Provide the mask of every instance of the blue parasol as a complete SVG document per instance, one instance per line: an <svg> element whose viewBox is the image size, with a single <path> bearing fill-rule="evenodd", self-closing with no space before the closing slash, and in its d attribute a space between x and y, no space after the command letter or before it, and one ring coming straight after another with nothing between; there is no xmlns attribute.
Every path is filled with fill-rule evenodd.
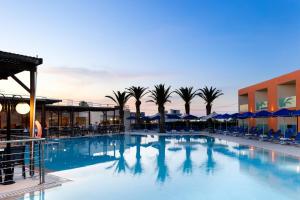
<svg viewBox="0 0 300 200"><path fill-rule="evenodd" d="M158 114L155 115L150 117L150 121L160 120L160 115Z"/></svg>
<svg viewBox="0 0 300 200"><path fill-rule="evenodd" d="M254 114L254 118L267 118L272 116L272 113L265 110L261 111L260 111ZM263 119L263 127L262 128L263 134L264 136L265 128L265 122Z"/></svg>
<svg viewBox="0 0 300 200"><path fill-rule="evenodd" d="M294 111L284 108L282 109L281 109L273 113L273 116L276 117L283 117L284 129L284 138L285 136L285 117L289 117L296 116L292 114L296 111Z"/></svg>
<svg viewBox="0 0 300 200"><path fill-rule="evenodd" d="M135 120L137 118L134 116L130 116L125 119L129 120Z"/></svg>
<svg viewBox="0 0 300 200"><path fill-rule="evenodd" d="M169 119L181 119L181 117L177 114L166 114L166 117Z"/></svg>
<svg viewBox="0 0 300 200"><path fill-rule="evenodd" d="M198 117L193 115L189 115L191 114L188 115L184 115L182 118L182 119L187 120L194 120L198 119Z"/></svg>
<svg viewBox="0 0 300 200"><path fill-rule="evenodd" d="M261 111L260 111L256 113L255 113L253 117L256 118L262 118L271 117L272 115L272 113L265 110Z"/></svg>

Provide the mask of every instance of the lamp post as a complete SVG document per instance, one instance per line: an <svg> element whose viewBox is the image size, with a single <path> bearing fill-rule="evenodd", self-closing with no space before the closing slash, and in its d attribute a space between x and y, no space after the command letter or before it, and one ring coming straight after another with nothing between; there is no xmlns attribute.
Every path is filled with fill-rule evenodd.
<svg viewBox="0 0 300 200"><path fill-rule="evenodd" d="M14 183L13 179L14 173L14 163L13 159L11 155L11 143L7 142L9 143L6 143L6 147L4 153L4 160L6 161L3 167L4 167L3 171L5 175L4 180L4 184L9 185L7 184L12 184ZM7 122L6 127L7 127L6 138L7 141L11 140L11 110L13 109L14 103L14 99L16 95L12 96L12 98L7 98L4 94L0 94L3 98L1 102L0 103L0 113L2 110L6 112L6 118ZM20 114L26 114L28 113L30 109L28 109L29 105L23 102L22 103L22 98L20 95L21 101L16 106L16 111Z"/></svg>

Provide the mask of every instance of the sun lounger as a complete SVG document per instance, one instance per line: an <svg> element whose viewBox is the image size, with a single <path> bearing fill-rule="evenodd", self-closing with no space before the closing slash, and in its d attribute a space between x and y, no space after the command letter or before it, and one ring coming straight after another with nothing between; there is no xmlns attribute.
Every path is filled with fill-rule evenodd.
<svg viewBox="0 0 300 200"><path fill-rule="evenodd" d="M299 131L295 137L294 142L293 140L292 144L299 145L300 145L300 133Z"/></svg>
<svg viewBox="0 0 300 200"><path fill-rule="evenodd" d="M292 138L294 134L292 129L287 129L285 133L285 136L281 137L280 140L280 144L291 144L294 139Z"/></svg>

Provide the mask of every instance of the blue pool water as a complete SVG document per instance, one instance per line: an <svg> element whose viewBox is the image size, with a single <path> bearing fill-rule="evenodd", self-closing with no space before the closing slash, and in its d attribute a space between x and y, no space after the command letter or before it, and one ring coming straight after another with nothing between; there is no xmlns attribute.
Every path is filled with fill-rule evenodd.
<svg viewBox="0 0 300 200"><path fill-rule="evenodd" d="M117 135L86 138L53 140L46 147L46 168L56 175L73 180L58 187L28 195L21 199L72 200L94 200L98 199L113 200L127 199L134 200L151 200L155 199L190 200L200 199L207 200L230 200L234 199L241 200L263 200L270 199L275 200L300 199L300 159L270 151L203 136L166 137L160 136L131 136Z"/></svg>

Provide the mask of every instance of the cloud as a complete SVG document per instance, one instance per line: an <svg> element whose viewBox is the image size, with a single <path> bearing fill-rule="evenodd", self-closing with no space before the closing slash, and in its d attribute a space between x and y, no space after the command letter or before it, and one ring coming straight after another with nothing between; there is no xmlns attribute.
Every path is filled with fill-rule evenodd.
<svg viewBox="0 0 300 200"><path fill-rule="evenodd" d="M64 76L66 77L75 79L80 80L85 79L83 80L112 79L118 79L122 80L131 79L137 79L141 80L157 78L166 78L171 75L166 75L162 73L154 72L136 71L138 72L129 72L129 70L115 71L111 70L99 69L84 68L72 67L46 67L40 70L41 75L42 74L46 74L52 76Z"/></svg>

